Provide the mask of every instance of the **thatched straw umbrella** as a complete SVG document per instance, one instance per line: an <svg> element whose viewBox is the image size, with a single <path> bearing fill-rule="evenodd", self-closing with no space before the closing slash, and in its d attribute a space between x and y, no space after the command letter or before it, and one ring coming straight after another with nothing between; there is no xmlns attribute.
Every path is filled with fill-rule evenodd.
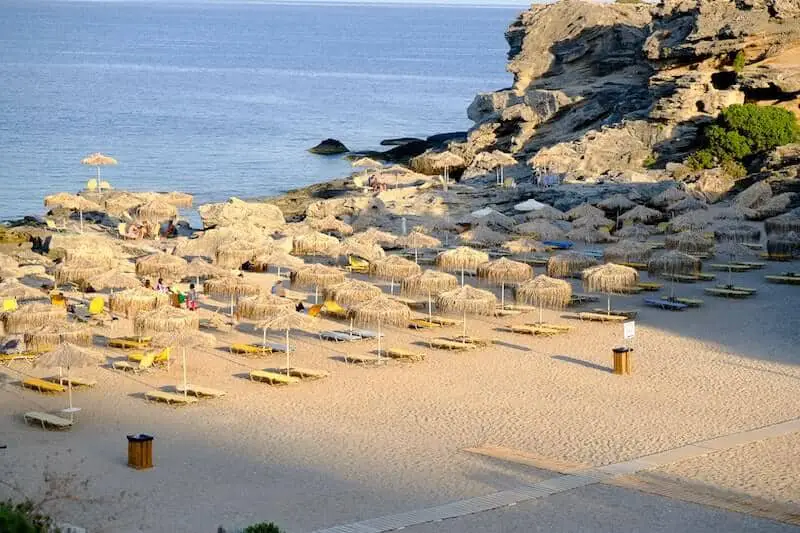
<svg viewBox="0 0 800 533"><path fill-rule="evenodd" d="M267 329L283 329L285 332L285 343L286 371L287 376L290 375L291 369L289 364L291 347L290 346L290 329L301 327L307 323L309 319L308 315L285 309L278 312L269 318L257 324L257 327L262 328L265 333Z"/></svg>
<svg viewBox="0 0 800 533"><path fill-rule="evenodd" d="M713 223L713 216L708 210L693 210L678 216L670 220L669 223L670 230L676 232L691 230L700 230L705 228Z"/></svg>
<svg viewBox="0 0 800 533"><path fill-rule="evenodd" d="M331 215L318 219L307 219L306 221L309 227L320 232L329 232L336 233L342 236L354 234L352 226L341 221Z"/></svg>
<svg viewBox="0 0 800 533"><path fill-rule="evenodd" d="M181 257L164 253L157 253L137 259L135 269L138 276L152 276L169 279L180 279L187 273L188 264L186 260Z"/></svg>
<svg viewBox="0 0 800 533"><path fill-rule="evenodd" d="M426 271L403 279L401 283L401 292L405 295L417 296L426 295L428 299L428 308L429 318L432 318L432 296L447 291L454 289L458 286L458 281L456 277L450 274L433 270L426 270Z"/></svg>
<svg viewBox="0 0 800 533"><path fill-rule="evenodd" d="M138 195L124 191L119 191L105 199L103 205L107 213L117 216L122 216L126 214L132 209L141 205L146 202Z"/></svg>
<svg viewBox="0 0 800 533"><path fill-rule="evenodd" d="M525 254L543 252L547 249L541 242L531 239L522 237L517 239L505 242L501 247L513 254Z"/></svg>
<svg viewBox="0 0 800 533"><path fill-rule="evenodd" d="M200 257L195 257L188 261L186 270L184 276L189 279L194 278L196 285L199 285L201 279L206 279L214 277L222 277L230 274L229 271L212 264L206 260Z"/></svg>
<svg viewBox="0 0 800 533"><path fill-rule="evenodd" d="M10 278L0 282L0 299L15 299L20 301L46 298L46 295L40 290L26 285L14 278Z"/></svg>
<svg viewBox="0 0 800 533"><path fill-rule="evenodd" d="M45 206L56 206L73 211L78 211L80 219L80 232L83 233L83 213L89 211L95 211L100 212L104 209L98 204L80 196L66 193L59 193L59 194L48 196L44 199Z"/></svg>
<svg viewBox="0 0 800 533"><path fill-rule="evenodd" d="M556 240L565 238L565 231L547 220L539 219L519 225L513 228L516 233L533 237L539 240Z"/></svg>
<svg viewBox="0 0 800 533"><path fill-rule="evenodd" d="M464 273L466 269L475 270L477 266L488 261L489 257L487 253L464 246L460 246L453 249L442 252L437 255L435 261L436 266L447 272L461 272L461 285L464 286Z"/></svg>
<svg viewBox="0 0 800 533"><path fill-rule="evenodd" d="M591 292L598 292L608 294L607 307L607 311L610 315L611 307L611 294L616 294L624 292L637 284L639 280L639 275L637 270L629 267L612 263L608 263L584 269L582 277L585 290Z"/></svg>
<svg viewBox="0 0 800 533"><path fill-rule="evenodd" d="M568 220L574 220L585 217L604 217L605 215L604 211L588 203L584 203L567 211L565 214Z"/></svg>
<svg viewBox="0 0 800 533"><path fill-rule="evenodd" d="M736 262L737 258L755 257L756 253L752 249L739 242L729 240L721 243L716 246L714 251L716 256L725 256L728 260L727 267L728 265L728 288L733 286L732 278L733 270L732 264Z"/></svg>
<svg viewBox="0 0 800 533"><path fill-rule="evenodd" d="M65 411L69 413L71 422L73 419L73 415L78 409L73 407L72 398L72 386L70 376L70 369L75 368L93 366L99 364L102 360L102 356L94 351L82 346L77 346L68 342L60 344L50 351L39 356L36 361L36 366L55 368L65 369L68 389L68 407Z"/></svg>
<svg viewBox="0 0 800 533"><path fill-rule="evenodd" d="M442 241L437 238L415 230L410 232L408 235L398 238L396 244L404 248L413 249L415 256L415 262L418 262L418 250L421 248L426 249L442 247Z"/></svg>
<svg viewBox="0 0 800 533"><path fill-rule="evenodd" d="M177 208L172 204L159 199L153 199L148 202L143 204L136 208L137 217L141 219L153 221L160 221L177 217Z"/></svg>
<svg viewBox="0 0 800 533"><path fill-rule="evenodd" d="M345 273L339 269L315 263L307 265L292 272L290 278L293 286L304 287L314 287L315 295L315 304L317 304L319 289L327 287L341 283L345 281Z"/></svg>
<svg viewBox="0 0 800 533"><path fill-rule="evenodd" d="M57 321L45 325L25 332L24 337L26 348L33 351L44 351L52 349L63 343L69 343L84 346L88 346L92 344L93 337L92 330L89 326L73 322Z"/></svg>
<svg viewBox="0 0 800 533"><path fill-rule="evenodd" d="M661 193L653 197L650 201L651 205L662 207L666 206L687 198L692 196L688 193L675 187L670 187Z"/></svg>
<svg viewBox="0 0 800 533"><path fill-rule="evenodd" d="M169 306L163 306L153 311L138 313L134 320L134 332L138 335L143 335L162 332L170 332L184 330L199 330L199 317L198 313Z"/></svg>
<svg viewBox="0 0 800 533"><path fill-rule="evenodd" d="M721 242L726 241L731 241L740 243L745 242L759 242L761 237L761 230L757 227L746 224L738 223L731 223L718 226L714 230L714 235L716 240Z"/></svg>
<svg viewBox="0 0 800 533"><path fill-rule="evenodd" d="M66 319L67 313L66 308L49 304L37 303L22 304L15 312L5 313L2 316L6 332L11 333L22 333L33 328L40 327L55 322L62 322Z"/></svg>
<svg viewBox="0 0 800 533"><path fill-rule="evenodd" d="M130 318L143 311L152 311L163 306L169 305L169 298L167 294L161 293L142 287L125 290L109 296L109 308L112 313L118 313Z"/></svg>
<svg viewBox="0 0 800 533"><path fill-rule="evenodd" d="M373 299L383 294L382 290L378 287L370 283L358 280L347 280L342 283L324 288L324 298L327 300L332 300L344 307L350 307Z"/></svg>
<svg viewBox="0 0 800 533"><path fill-rule="evenodd" d="M647 265L648 275L655 277L662 277L670 279L670 299L674 299L674 284L671 277L675 275L686 275L695 274L700 271L701 265L700 259L682 252L675 250L669 250L654 256L648 261Z"/></svg>
<svg viewBox="0 0 800 533"><path fill-rule="evenodd" d="M495 311L497 302L495 295L488 291L477 289L471 286L463 286L456 289L441 293L437 296L436 301L437 308L442 312L448 314L463 313L463 335L462 340L466 344L467 336L467 313L482 315L493 315Z"/></svg>
<svg viewBox="0 0 800 533"><path fill-rule="evenodd" d="M616 239L612 236L607 228L579 227L581 228L576 228L567 233L566 235L569 240L587 243L606 243L615 241Z"/></svg>
<svg viewBox="0 0 800 533"><path fill-rule="evenodd" d="M299 255L312 255L336 257L339 253L339 240L335 237L317 232L316 231L294 236L293 253Z"/></svg>
<svg viewBox="0 0 800 533"><path fill-rule="evenodd" d="M577 252L563 252L549 258L546 266L547 276L558 278L568 277L589 267L597 265L598 261L593 257Z"/></svg>
<svg viewBox="0 0 800 533"><path fill-rule="evenodd" d="M295 311L295 303L290 299L270 294L258 294L260 295L251 296L240 299L236 307L236 319L262 320L267 319L283 309Z"/></svg>
<svg viewBox="0 0 800 533"><path fill-rule="evenodd" d="M278 276L280 276L281 268L288 270L295 270L304 266L305 262L300 258L279 250L276 250L271 252L258 254L251 261L253 268L258 271L266 271L271 266L276 267Z"/></svg>
<svg viewBox="0 0 800 533"><path fill-rule="evenodd" d="M782 215L770 218L764 221L765 230L768 235L779 234L785 234L791 232L800 232L800 216L793 213L787 213Z"/></svg>
<svg viewBox="0 0 800 533"><path fill-rule="evenodd" d="M369 244L380 244L383 246L394 246L397 239L397 236L387 232L379 230L373 227L364 231L357 233L352 236L352 239L358 241Z"/></svg>
<svg viewBox="0 0 800 533"><path fill-rule="evenodd" d="M382 168L384 164L372 158L367 157L361 157L356 159L351 162L351 166L355 168L373 169Z"/></svg>
<svg viewBox="0 0 800 533"><path fill-rule="evenodd" d="M129 289L141 287L141 283L137 277L131 274L121 272L114 270L108 270L94 276L90 277L85 280L85 285L90 287L95 290L112 289Z"/></svg>
<svg viewBox="0 0 800 533"><path fill-rule="evenodd" d="M605 261L615 263L628 263L637 262L635 263L645 262L649 259L653 252L652 248L644 243L636 241L620 241L620 242L605 249L603 255Z"/></svg>
<svg viewBox="0 0 800 533"><path fill-rule="evenodd" d="M539 323L543 324L543 307L558 309L565 307L570 302L572 293L572 288L569 282L544 275L540 275L532 279L524 282L517 286L515 293L515 297L518 302L539 307Z"/></svg>
<svg viewBox="0 0 800 533"><path fill-rule="evenodd" d="M637 204L624 195L620 194L615 194L610 197L605 199L597 204L597 206L607 212L615 214L615 225L618 225L620 213L630 209L634 208Z"/></svg>
<svg viewBox="0 0 800 533"><path fill-rule="evenodd" d="M214 260L216 265L221 268L230 269L240 269L244 263L250 262L257 254L269 251L269 248L264 248L254 243L246 241L234 241L219 246L216 251Z"/></svg>
<svg viewBox="0 0 800 533"><path fill-rule="evenodd" d="M626 225L615 232L615 236L620 238L631 239L642 241L646 241L652 234L652 228L638 224L632 224L630 225Z"/></svg>
<svg viewBox="0 0 800 533"><path fill-rule="evenodd" d="M69 262L61 263L54 267L52 274L54 275L56 284L72 283L83 284L88 279L98 275L106 271L106 267L95 262L91 262L87 260L75 260Z"/></svg>
<svg viewBox="0 0 800 533"><path fill-rule="evenodd" d="M396 255L391 255L383 259L378 260L370 263L370 275L381 279L390 280L390 293L393 294L394 285L394 281L421 273L421 267L415 262Z"/></svg>
<svg viewBox="0 0 800 533"><path fill-rule="evenodd" d="M527 212L516 218L521 218L526 222L540 219L551 220L564 220L567 218L565 213L547 204L542 204L542 207Z"/></svg>
<svg viewBox="0 0 800 533"><path fill-rule="evenodd" d="M186 351L187 347L195 349L213 347L216 343L216 338L211 334L192 329L182 329L165 332L154 335L151 341L151 346L165 348L169 348L180 345L182 353L182 365L183 387L176 387L179 392L183 392L185 397L188 393Z"/></svg>
<svg viewBox="0 0 800 533"><path fill-rule="evenodd" d="M191 208L193 203L193 195L185 193L174 191L160 195L161 200L178 208Z"/></svg>
<svg viewBox="0 0 800 533"><path fill-rule="evenodd" d="M204 293L214 296L226 297L230 297L230 304L231 316L233 316L235 303L238 298L244 296L254 296L262 293L262 287L255 283L247 281L242 277L236 276L224 276L224 277L208 279L204 283Z"/></svg>
<svg viewBox="0 0 800 533"><path fill-rule="evenodd" d="M505 308L505 284L522 282L531 278L533 274L533 269L530 265L505 258L489 261L478 266L476 272L478 278L484 279L493 284L501 286L501 308Z"/></svg>
<svg viewBox="0 0 800 533"><path fill-rule="evenodd" d="M461 240L473 246L485 248L495 247L500 245L508 240L508 235L494 230L486 226L480 225L460 234Z"/></svg>
<svg viewBox="0 0 800 533"><path fill-rule="evenodd" d="M676 249L683 252L690 253L707 253L713 250L715 244L713 239L709 238L703 233L695 231L685 231L674 235L668 235L665 239L665 247L668 249Z"/></svg>
<svg viewBox="0 0 800 533"><path fill-rule="evenodd" d="M81 160L81 164L96 167L96 178L99 184L100 180L100 174L99 170L100 166L117 165L118 161L112 157L103 154L98 152L88 155Z"/></svg>
<svg viewBox="0 0 800 533"><path fill-rule="evenodd" d="M411 312L408 306L400 302L382 295L352 307L350 310L351 315L357 323L368 326L377 323L378 357L381 357L381 329L382 325L394 325L399 327L403 327L407 325L411 318Z"/></svg>
<svg viewBox="0 0 800 533"><path fill-rule="evenodd" d="M353 236L344 240L340 247L339 252L342 257L347 257L354 256L370 262L381 259L386 257L385 251L377 243L365 242L356 239Z"/></svg>
<svg viewBox="0 0 800 533"><path fill-rule="evenodd" d="M429 163L435 168L442 169L444 170L443 176L445 187L449 182L449 172L451 168L458 167L462 167L466 164L463 158L449 151L438 153L428 156Z"/></svg>
<svg viewBox="0 0 800 533"><path fill-rule="evenodd" d="M588 215L584 217L581 217L572 221L572 228L599 228L603 227L607 228L611 228L615 226L615 222L603 216Z"/></svg>
<svg viewBox="0 0 800 533"><path fill-rule="evenodd" d="M625 222L640 222L646 224L656 222L662 218L663 216L661 212L641 205L638 205L618 216L618 220Z"/></svg>

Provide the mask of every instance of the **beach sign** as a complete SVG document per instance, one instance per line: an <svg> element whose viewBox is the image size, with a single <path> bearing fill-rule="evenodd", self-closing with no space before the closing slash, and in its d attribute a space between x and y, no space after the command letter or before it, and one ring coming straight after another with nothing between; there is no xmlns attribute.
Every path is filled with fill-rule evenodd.
<svg viewBox="0 0 800 533"><path fill-rule="evenodd" d="M635 321L627 321L629 322L624 322L623 327L623 331L624 339L631 339L635 337Z"/></svg>

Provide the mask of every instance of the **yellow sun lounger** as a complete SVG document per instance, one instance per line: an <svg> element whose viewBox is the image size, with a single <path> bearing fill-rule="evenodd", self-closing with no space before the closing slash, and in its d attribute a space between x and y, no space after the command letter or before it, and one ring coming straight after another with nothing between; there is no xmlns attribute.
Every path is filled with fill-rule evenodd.
<svg viewBox="0 0 800 533"><path fill-rule="evenodd" d="M187 394L200 398L217 398L225 396L227 392L211 388L189 384L186 384L185 390ZM184 392L184 388L183 384L176 385L176 392L182 395Z"/></svg>
<svg viewBox="0 0 800 533"><path fill-rule="evenodd" d="M747 265L730 263L732 264L713 263L707 266L716 271L744 272L745 272L751 269Z"/></svg>
<svg viewBox="0 0 800 533"><path fill-rule="evenodd" d="M622 323L630 319L626 316L616 315L612 314L583 312L578 314L579 319L582 320L602 322L611 323Z"/></svg>
<svg viewBox="0 0 800 533"><path fill-rule="evenodd" d="M25 353L0 354L0 364L8 364L14 361L33 361L39 354L27 352Z"/></svg>
<svg viewBox="0 0 800 533"><path fill-rule="evenodd" d="M415 362L424 360L425 356L421 353L398 348L391 348L385 352L390 358L399 359Z"/></svg>
<svg viewBox="0 0 800 533"><path fill-rule="evenodd" d="M150 346L151 337L134 338L136 337L120 337L118 338L113 338L109 339L107 345L110 347L124 349L144 349Z"/></svg>
<svg viewBox="0 0 800 533"><path fill-rule="evenodd" d="M547 323L541 322L533 322L529 323L525 323L526 326L536 327L555 331L561 333L566 333L574 329L572 326L566 325Z"/></svg>
<svg viewBox="0 0 800 533"><path fill-rule="evenodd" d="M66 391L65 387L59 384L53 383L52 382L37 378L28 378L22 381L22 387L36 390L41 393L62 393Z"/></svg>
<svg viewBox="0 0 800 533"><path fill-rule="evenodd" d="M473 349L477 347L477 345L468 343L454 341L454 340L442 338L436 338L429 340L429 347L444 350L463 351Z"/></svg>
<svg viewBox="0 0 800 533"><path fill-rule="evenodd" d="M661 290L663 288L663 284L655 282L640 282L636 285L645 291L651 291L653 292Z"/></svg>
<svg viewBox="0 0 800 533"><path fill-rule="evenodd" d="M348 255L348 263L347 270L357 273L369 273L370 266L370 262L362 258L352 255Z"/></svg>
<svg viewBox="0 0 800 533"><path fill-rule="evenodd" d="M738 261L736 261L735 264L746 266L750 269L753 270L762 269L767 265L763 262Z"/></svg>
<svg viewBox="0 0 800 533"><path fill-rule="evenodd" d="M169 362L171 354L171 348L168 347L159 352L152 352L154 355L154 364L161 364ZM128 355L127 360L135 362L140 362L144 358L146 354L139 352Z"/></svg>
<svg viewBox="0 0 800 533"><path fill-rule="evenodd" d="M460 323L456 320L433 315L433 316L428 318L427 320L434 323L438 324L444 327L448 326L452 326Z"/></svg>
<svg viewBox="0 0 800 533"><path fill-rule="evenodd" d="M130 371L136 373L149 369L153 366L156 353L151 353L144 356L137 364L127 361L116 361L112 363L112 368L116 370Z"/></svg>
<svg viewBox="0 0 800 533"><path fill-rule="evenodd" d="M267 383L271 385L285 385L296 384L301 382L300 378L295 377L268 371L252 370L249 374L250 379L254 381L258 381Z"/></svg>
<svg viewBox="0 0 800 533"><path fill-rule="evenodd" d="M173 393L157 390L152 390L145 393L145 399L149 401L157 401L166 403L169 405L176 405L176 406L192 404L198 402L198 398L186 395Z"/></svg>
<svg viewBox="0 0 800 533"><path fill-rule="evenodd" d="M72 388L85 387L94 387L97 383L95 380L91 380L78 377L70 376L69 378L65 377L54 376L52 377L48 377L46 380L63 386L67 386L71 384Z"/></svg>
<svg viewBox="0 0 800 533"><path fill-rule="evenodd" d="M342 307L336 302L331 300L324 301L321 311L322 313L327 316L339 319L344 319L348 318L347 310Z"/></svg>
<svg viewBox="0 0 800 533"><path fill-rule="evenodd" d="M523 312L519 310L515 310L507 309L497 308L494 313L494 316L499 317L519 316Z"/></svg>
<svg viewBox="0 0 800 533"><path fill-rule="evenodd" d="M795 285L800 285L800 276L794 276L796 275L789 276L773 275L764 276L766 280L773 283Z"/></svg>
<svg viewBox="0 0 800 533"><path fill-rule="evenodd" d="M398 296L390 296L390 298L394 300L404 304L412 308L426 307L428 303L426 300L417 300L409 298Z"/></svg>
<svg viewBox="0 0 800 533"><path fill-rule="evenodd" d="M313 380L322 379L330 376L330 372L326 370L295 367L290 367L288 370L288 375L303 380ZM279 373L286 374L286 368L279 368L275 370Z"/></svg>
<svg viewBox="0 0 800 533"><path fill-rule="evenodd" d="M22 415L26 423L34 423L41 424L43 429L67 429L74 425L72 421L53 414L41 412L29 412Z"/></svg>
<svg viewBox="0 0 800 533"><path fill-rule="evenodd" d="M388 359L380 357L367 355L349 355L349 354L344 357L346 363L352 363L364 365L374 365L385 364Z"/></svg>
<svg viewBox="0 0 800 533"><path fill-rule="evenodd" d="M705 288L704 292L711 295L716 296L731 298L746 298L752 295L754 293L747 291L742 291L734 289L716 288Z"/></svg>
<svg viewBox="0 0 800 533"><path fill-rule="evenodd" d="M506 328L502 328L501 331L502 331L520 334L549 337L559 334L559 331L546 328L524 325L512 325Z"/></svg>
<svg viewBox="0 0 800 533"><path fill-rule="evenodd" d="M268 346L264 346L252 344L236 343L231 345L229 349L231 353L243 355L263 355L272 353L272 348Z"/></svg>
<svg viewBox="0 0 800 533"><path fill-rule="evenodd" d="M418 318L410 320L409 324L409 328L418 329L432 329L442 327L440 323L431 322L425 319ZM800 276L798 279L800 280Z"/></svg>
<svg viewBox="0 0 800 533"><path fill-rule="evenodd" d="M676 297L662 296L661 300L676 302L685 305L689 307L700 307L704 302L700 299L687 298L681 297Z"/></svg>

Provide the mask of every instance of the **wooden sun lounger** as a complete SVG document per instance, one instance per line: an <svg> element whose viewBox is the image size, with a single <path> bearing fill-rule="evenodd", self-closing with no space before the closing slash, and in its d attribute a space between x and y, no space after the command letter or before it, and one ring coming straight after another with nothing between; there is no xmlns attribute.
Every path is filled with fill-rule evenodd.
<svg viewBox="0 0 800 533"><path fill-rule="evenodd" d="M744 272L750 270L750 267L742 264L733 263L729 264L716 263L712 264L709 264L708 267L716 271Z"/></svg>
<svg viewBox="0 0 800 533"><path fill-rule="evenodd" d="M272 348L269 346L258 345L252 344L236 343L229 346L229 351L234 354L245 355L263 355L272 353Z"/></svg>
<svg viewBox="0 0 800 533"><path fill-rule="evenodd" d="M259 370L252 370L249 374L250 379L253 381L258 381L270 384L271 385L285 385L296 384L301 382L300 378L289 376L275 372Z"/></svg>
<svg viewBox="0 0 800 533"><path fill-rule="evenodd" d="M8 364L15 361L26 361L30 362L34 360L40 354L38 354L28 352L25 353L0 354L0 364Z"/></svg>
<svg viewBox="0 0 800 533"><path fill-rule="evenodd" d="M22 415L26 423L34 423L41 424L43 429L67 429L74 425L72 421L53 414L41 412L29 412Z"/></svg>
<svg viewBox="0 0 800 533"><path fill-rule="evenodd" d="M696 275L699 280L702 281L713 281L716 279L716 275L714 274L700 272Z"/></svg>
<svg viewBox="0 0 800 533"><path fill-rule="evenodd" d="M700 277L696 275L669 274L664 274L663 277L668 280L671 281L685 283L695 283L700 281Z"/></svg>
<svg viewBox="0 0 800 533"><path fill-rule="evenodd" d="M635 319L639 311L633 310L619 310L611 309L610 312L606 309L600 308L595 308L591 310L593 313L602 314L609 314L624 317L628 319Z"/></svg>
<svg viewBox="0 0 800 533"><path fill-rule="evenodd" d="M62 393L66 391L66 389L63 385L37 378L28 378L22 381L22 387L35 390L41 393Z"/></svg>
<svg viewBox="0 0 800 533"><path fill-rule="evenodd" d="M663 284L655 282L641 282L636 285L644 291L653 292L659 291L663 288Z"/></svg>
<svg viewBox="0 0 800 533"><path fill-rule="evenodd" d="M198 402L198 398L194 396L190 396L157 390L152 390L145 393L145 399L149 401L157 401L166 403L169 405L176 405L176 406L192 404Z"/></svg>
<svg viewBox="0 0 800 533"><path fill-rule="evenodd" d="M393 296L390 298L394 300L409 306L407 307L415 308L426 307L429 303L425 300L417 300L409 298L398 296Z"/></svg>
<svg viewBox="0 0 800 533"><path fill-rule="evenodd" d="M591 302L595 302L599 301L599 297L591 295L578 293L573 293L570 300L569 305L578 305Z"/></svg>
<svg viewBox="0 0 800 533"><path fill-rule="evenodd" d="M764 277L769 282L781 284L800 285L800 276L773 275L769 275Z"/></svg>
<svg viewBox="0 0 800 533"><path fill-rule="evenodd" d="M187 394L199 398L217 398L225 396L227 392L207 387L199 386L191 384L186 384L185 390ZM176 385L176 392L182 395L184 392L184 388L183 384Z"/></svg>
<svg viewBox="0 0 800 533"><path fill-rule="evenodd" d="M499 317L519 316L523 311L498 308L495 311L494 316Z"/></svg>
<svg viewBox="0 0 800 533"><path fill-rule="evenodd" d="M749 294L757 294L757 289L746 287L731 285L716 285L715 288L720 289L733 290L742 292L746 292Z"/></svg>
<svg viewBox="0 0 800 533"><path fill-rule="evenodd" d="M320 339L329 341L338 342L353 342L363 340L362 337L348 332L330 331L323 331L319 333Z"/></svg>
<svg viewBox="0 0 800 533"><path fill-rule="evenodd" d="M430 329L439 328L443 326L438 323L433 322L423 319L412 319L409 323L409 328L418 329Z"/></svg>
<svg viewBox="0 0 800 533"><path fill-rule="evenodd" d="M663 310L680 311L687 309L689 307L685 304L681 303L667 300L651 298L647 298L643 300L646 305L658 308Z"/></svg>
<svg viewBox="0 0 800 533"><path fill-rule="evenodd" d="M518 311L522 313L535 312L539 310L539 308L535 306L515 304L508 304L504 305L506 310Z"/></svg>
<svg viewBox="0 0 800 533"><path fill-rule="evenodd" d="M519 334L550 337L558 334L562 332L546 328L526 325L512 325L508 327L499 329L502 331Z"/></svg>
<svg viewBox="0 0 800 533"><path fill-rule="evenodd" d="M628 316L614 315L614 314L582 312L583 313L578 313L578 318L581 320L594 321L608 323L620 323L629 320Z"/></svg>
<svg viewBox="0 0 800 533"><path fill-rule="evenodd" d="M748 297L753 294L749 292L739 291L731 289L709 288L705 288L704 292L711 295L716 296L732 298L744 298Z"/></svg>
<svg viewBox="0 0 800 533"><path fill-rule="evenodd" d="M297 367L289 367L288 372L289 376L293 376L305 381L316 380L326 378L330 376L330 372L326 370ZM280 373L286 374L286 368L279 368L275 370Z"/></svg>
<svg viewBox="0 0 800 533"><path fill-rule="evenodd" d="M444 327L449 326L453 326L459 323L455 320L435 315L427 319L428 320L433 323L438 324Z"/></svg>
<svg viewBox="0 0 800 533"><path fill-rule="evenodd" d="M566 333L575 329L571 326L567 325L554 324L548 323L531 322L529 323L525 323L526 326L536 327L556 331L560 333Z"/></svg>
<svg viewBox="0 0 800 533"><path fill-rule="evenodd" d="M456 342L460 342L480 347L484 347L488 346L495 341L491 339L484 339L468 336L455 336L452 340Z"/></svg>
<svg viewBox="0 0 800 533"><path fill-rule="evenodd" d="M429 340L429 346L432 348L447 350L462 351L468 350L476 348L476 345L467 343L453 341L453 340L442 338L435 338Z"/></svg>
<svg viewBox="0 0 800 533"><path fill-rule="evenodd" d="M699 299L680 297L676 297L662 296L661 300L680 303L685 305L689 307L699 307L703 305L703 300Z"/></svg>
<svg viewBox="0 0 800 533"><path fill-rule="evenodd" d="M415 362L424 360L425 356L421 353L398 348L391 348L385 352L390 358L399 359Z"/></svg>
<svg viewBox="0 0 800 533"><path fill-rule="evenodd" d="M752 270L763 269L766 265L765 263L761 262L740 261L736 261L735 264L742 265L743 265L747 267Z"/></svg>
<svg viewBox="0 0 800 533"><path fill-rule="evenodd" d="M343 357L346 363L351 363L365 365L378 365L387 363L387 359L382 357L367 355L353 355L347 354Z"/></svg>
<svg viewBox="0 0 800 533"><path fill-rule="evenodd" d="M619 264L630 267L635 269L641 271L647 270L647 265L646 263L634 262L624 262Z"/></svg>
<svg viewBox="0 0 800 533"><path fill-rule="evenodd" d="M53 376L46 378L48 381L59 384L65 386L71 385L73 388L80 387L93 387L98 383L94 380L91 380L72 376L68 378L66 377Z"/></svg>
<svg viewBox="0 0 800 533"><path fill-rule="evenodd" d="M136 337L120 337L108 339L107 346L122 349L144 349L149 347L151 339L150 337L134 338Z"/></svg>
<svg viewBox="0 0 800 533"><path fill-rule="evenodd" d="M376 339L380 336L382 339L385 335L382 333L378 334L377 332L371 330L361 329L354 329L347 331L337 331L340 333L347 333L351 334L356 335L364 339Z"/></svg>
<svg viewBox="0 0 800 533"><path fill-rule="evenodd" d="M638 286L631 286L633 287L628 287L622 290L621 292L622 294L626 294L633 295L638 294L644 291L644 289Z"/></svg>

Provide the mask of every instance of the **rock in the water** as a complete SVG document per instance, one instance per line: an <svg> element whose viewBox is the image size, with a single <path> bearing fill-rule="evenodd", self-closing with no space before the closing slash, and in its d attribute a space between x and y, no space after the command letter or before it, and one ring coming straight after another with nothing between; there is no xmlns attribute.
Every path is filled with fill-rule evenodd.
<svg viewBox="0 0 800 533"><path fill-rule="evenodd" d="M309 152L320 155L335 155L349 152L349 150L341 141L330 138L324 140L317 145L309 149Z"/></svg>
<svg viewBox="0 0 800 533"><path fill-rule="evenodd" d="M411 137L401 137L397 138L385 139L380 142L380 145L385 146L401 146L413 142L424 142L424 140L422 139Z"/></svg>

